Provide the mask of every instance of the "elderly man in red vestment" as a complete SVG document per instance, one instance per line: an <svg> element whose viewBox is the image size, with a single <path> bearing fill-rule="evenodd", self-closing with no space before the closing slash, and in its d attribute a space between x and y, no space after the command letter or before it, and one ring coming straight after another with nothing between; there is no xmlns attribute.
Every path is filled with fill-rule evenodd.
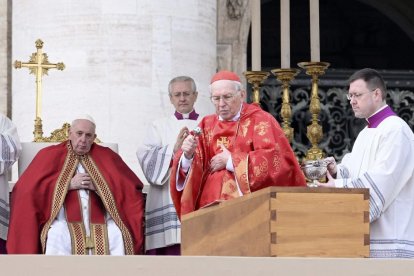
<svg viewBox="0 0 414 276"><path fill-rule="evenodd" d="M72 123L69 133L69 140L60 144L47 147L39 152L15 185L12 196L10 227L7 248L9 254L48 254L53 255L88 254L110 254L114 255L137 254L142 253L143 237L142 230L143 210L142 183L117 154L107 147L100 146L94 143L96 137L94 121L90 116L86 115L77 118Z"/></svg>
<svg viewBox="0 0 414 276"><path fill-rule="evenodd" d="M177 212L182 215L218 202L242 196L269 186L305 186L306 182L297 160L283 131L272 115L264 111L257 104L245 104L246 92L242 87L240 79L235 73L228 71L220 71L213 76L210 87L211 99L216 109L216 114L204 117L199 125L202 131L200 135L191 134L186 137L179 152L174 157L171 175L171 193Z"/></svg>

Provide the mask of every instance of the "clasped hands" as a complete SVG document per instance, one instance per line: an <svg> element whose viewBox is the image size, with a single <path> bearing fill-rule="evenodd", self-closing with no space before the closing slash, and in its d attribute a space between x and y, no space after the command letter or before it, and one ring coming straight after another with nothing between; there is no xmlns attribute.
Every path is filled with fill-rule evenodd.
<svg viewBox="0 0 414 276"><path fill-rule="evenodd" d="M74 175L70 182L69 189L69 190L73 190L84 189L95 191L96 190L92 180L89 174L87 173L78 173Z"/></svg>
<svg viewBox="0 0 414 276"><path fill-rule="evenodd" d="M221 152L212 157L210 161L209 166L210 172L215 172L226 168L227 163L231 155L230 151L223 145L221 144L220 146ZM198 143L199 138L189 134L184 140L182 144L181 148L184 154L184 157L188 159L192 159Z"/></svg>

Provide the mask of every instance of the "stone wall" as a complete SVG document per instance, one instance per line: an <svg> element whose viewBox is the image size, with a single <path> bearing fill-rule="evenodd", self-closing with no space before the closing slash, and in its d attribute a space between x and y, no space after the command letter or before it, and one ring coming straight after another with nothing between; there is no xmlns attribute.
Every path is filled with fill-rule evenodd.
<svg viewBox="0 0 414 276"><path fill-rule="evenodd" d="M232 70L236 72L241 76L244 71L246 71L246 56L247 44L250 28L250 17L249 0L229 0L227 1L218 1L217 22L217 56L218 70L226 69L227 70Z"/></svg>
<svg viewBox="0 0 414 276"><path fill-rule="evenodd" d="M78 114L88 113L94 117L97 123L97 134L102 141L119 143L119 154L138 175L142 177L135 153L145 134L147 126L152 120L172 114L173 109L168 97L167 86L170 79L178 75L191 75L198 85L199 95L196 109L204 114L213 112L213 107L209 100L208 91L209 80L216 68L216 0L196 1L109 0L105 1L85 1L81 0L65 1L44 0L38 1L14 0L13 5L13 43L12 59L28 61L30 54L36 51L35 42L39 38L44 41L43 51L47 53L51 63L64 62L66 66L65 71L50 70L47 76L43 77L42 119L45 136L55 129L60 128L64 122L70 122ZM26 68L17 70L12 69L13 83L13 117L23 142L31 141L35 116L35 79Z"/></svg>
<svg viewBox="0 0 414 276"><path fill-rule="evenodd" d="M10 99L9 94L9 77L10 71L8 55L9 50L8 41L9 31L8 33L9 22L8 9L9 5L8 0L0 0L0 113L10 116L10 111L8 107Z"/></svg>

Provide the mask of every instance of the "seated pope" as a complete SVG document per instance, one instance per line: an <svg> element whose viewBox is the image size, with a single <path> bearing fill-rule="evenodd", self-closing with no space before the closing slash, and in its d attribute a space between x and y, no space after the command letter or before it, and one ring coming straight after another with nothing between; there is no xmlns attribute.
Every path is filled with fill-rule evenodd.
<svg viewBox="0 0 414 276"><path fill-rule="evenodd" d="M94 121L88 114L76 118L72 123L69 132L69 139L62 143L44 148L39 152L18 180L12 192L10 227L7 244L8 254L87 255L127 255L138 254L142 253L143 237L142 229L143 219L143 199L142 192L143 184L134 173L124 162L119 155L108 148L94 143L96 126Z"/></svg>

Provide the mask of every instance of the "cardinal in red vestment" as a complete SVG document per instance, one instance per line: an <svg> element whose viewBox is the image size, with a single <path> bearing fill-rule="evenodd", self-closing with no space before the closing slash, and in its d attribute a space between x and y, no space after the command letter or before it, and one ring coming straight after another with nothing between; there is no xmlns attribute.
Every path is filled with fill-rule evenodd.
<svg viewBox="0 0 414 276"><path fill-rule="evenodd" d="M216 114L204 117L199 125L202 131L200 135L192 134L188 135L182 144L181 151L177 152L174 157L171 174L171 194L178 214L183 215L198 209L226 200L242 196L269 186L306 186L306 182L298 162L282 129L272 115L264 111L257 104L245 104L246 92L242 87L240 79L235 73L228 71L220 71L213 76L210 87L211 99L216 109Z"/></svg>
<svg viewBox="0 0 414 276"><path fill-rule="evenodd" d="M142 253L143 239L143 233L142 228L144 207L142 193L143 184L127 165L123 161L120 156L108 148L95 144L95 123L90 116L85 115L74 120L70 128L68 141L42 149L36 156L17 182L12 193L12 197L10 227L7 244L8 254L46 254L59 255L82 254L114 254L118 255Z"/></svg>

